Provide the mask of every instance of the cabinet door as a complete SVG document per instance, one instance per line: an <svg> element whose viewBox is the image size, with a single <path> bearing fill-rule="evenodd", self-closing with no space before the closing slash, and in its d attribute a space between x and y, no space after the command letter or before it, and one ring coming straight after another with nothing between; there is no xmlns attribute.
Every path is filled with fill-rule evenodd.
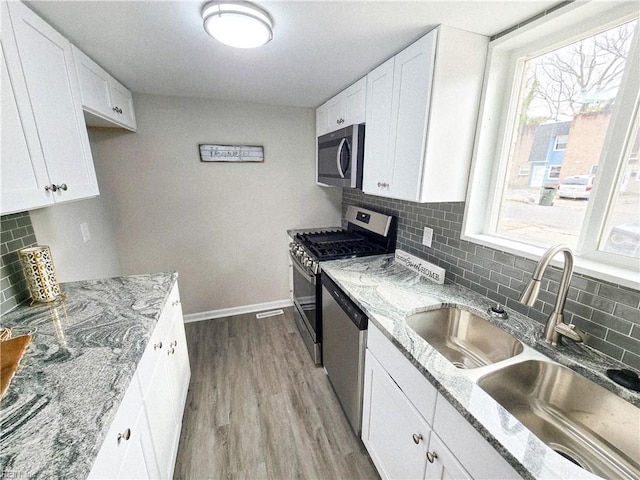
<svg viewBox="0 0 640 480"><path fill-rule="evenodd" d="M50 26L23 4L19 2L8 2L9 10L21 64L25 79L42 149L47 167L50 183L57 185L67 185L67 190L58 190L54 195L56 201L64 201L98 195L98 187L81 106L80 92L70 43Z"/></svg>
<svg viewBox="0 0 640 480"><path fill-rule="evenodd" d="M167 365L168 361L167 350L164 348L159 350L154 372L148 384L148 388L144 394L144 402L161 478L172 478L175 456L174 447L179 430L176 420L176 403L173 397L172 388L170 384Z"/></svg>
<svg viewBox="0 0 640 480"><path fill-rule="evenodd" d="M169 347L167 351L169 374L169 379L177 404L179 421L181 421L181 414L184 409L190 378L190 367L184 325L179 304L173 308L179 309L179 314L174 317L173 323L171 329L167 338Z"/></svg>
<svg viewBox="0 0 640 480"><path fill-rule="evenodd" d="M328 132L331 132L346 126L344 118L343 104L341 96L338 95L327 102L327 109L328 125L327 123Z"/></svg>
<svg viewBox="0 0 640 480"><path fill-rule="evenodd" d="M363 78L346 89L341 94L343 109L344 126L362 123L366 121L366 77Z"/></svg>
<svg viewBox="0 0 640 480"><path fill-rule="evenodd" d="M2 50L1 81L2 97L1 102L2 120L1 125L0 206L2 214L17 212L49 205L53 203L53 194L44 189L49 182L43 154L39 142L37 130L31 108L14 38L12 32L6 2L0 4L2 27L0 37L0 45Z"/></svg>
<svg viewBox="0 0 640 480"><path fill-rule="evenodd" d="M421 182L421 175L425 149L425 135L429 109L435 52L437 31L433 31L395 56L390 136L392 143L390 156L393 160L392 175L389 191L391 197L417 201ZM440 160L446 163L446 158Z"/></svg>
<svg viewBox="0 0 640 480"><path fill-rule="evenodd" d="M326 104L324 104L316 109L316 137L319 137L327 133L329 133L328 128L328 108Z"/></svg>
<svg viewBox="0 0 640 480"><path fill-rule="evenodd" d="M136 131L136 122L133 104L132 94L128 89L114 79L110 77L110 90L112 102L112 109L114 113L114 117L116 121L131 130Z"/></svg>
<svg viewBox="0 0 640 480"><path fill-rule="evenodd" d="M436 434L432 432L429 447L429 458L426 469L425 476L425 480L466 479L472 480L472 478L455 457L446 447Z"/></svg>
<svg viewBox="0 0 640 480"><path fill-rule="evenodd" d="M138 382L134 375L109 429L89 475L89 479L113 479L120 478L139 479L156 478L157 472L154 455L149 437L149 430L144 412L141 393Z"/></svg>
<svg viewBox="0 0 640 480"><path fill-rule="evenodd" d="M365 389L364 394L362 439L378 471L383 479L424 479L427 460L426 455L431 428L419 414L371 353L367 350L365 365Z"/></svg>
<svg viewBox="0 0 640 480"><path fill-rule="evenodd" d="M393 160L390 154L390 137L392 104L394 59L390 59L367 75L366 80L366 119L365 152L363 176L363 192L375 195L383 195L388 191Z"/></svg>
<svg viewBox="0 0 640 480"><path fill-rule="evenodd" d="M80 88L83 108L89 111L108 118L113 116L111 101L109 90L109 74L75 46L72 47Z"/></svg>

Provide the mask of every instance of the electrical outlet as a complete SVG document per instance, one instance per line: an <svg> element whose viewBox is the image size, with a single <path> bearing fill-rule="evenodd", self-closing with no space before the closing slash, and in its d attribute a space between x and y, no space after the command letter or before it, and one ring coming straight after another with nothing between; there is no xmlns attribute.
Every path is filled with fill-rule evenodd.
<svg viewBox="0 0 640 480"><path fill-rule="evenodd" d="M424 232L422 242L422 244L428 247L432 247L433 233L433 229L428 227L424 227Z"/></svg>
<svg viewBox="0 0 640 480"><path fill-rule="evenodd" d="M88 224L84 222L80 224L80 228L82 236L84 243L86 243L91 240L91 236Z"/></svg>

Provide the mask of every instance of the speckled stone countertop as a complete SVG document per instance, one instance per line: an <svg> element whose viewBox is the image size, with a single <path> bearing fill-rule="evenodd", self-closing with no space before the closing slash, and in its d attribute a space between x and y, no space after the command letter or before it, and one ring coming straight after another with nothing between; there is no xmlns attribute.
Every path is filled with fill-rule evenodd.
<svg viewBox="0 0 640 480"><path fill-rule="evenodd" d="M21 332L30 327L37 329L4 398L0 404L0 478L83 479L87 477L153 331L172 288L177 280L177 273L159 273L61 284L61 289L68 296L64 304L56 307L22 306L2 316L0 323L5 327L18 326Z"/></svg>
<svg viewBox="0 0 640 480"><path fill-rule="evenodd" d="M542 354L592 380L640 408L640 395L613 383L605 374L606 368L621 368L623 365L583 345L574 343L552 347L542 340L543 326L537 322L508 308L509 319L503 320L490 318L486 310L495 302L459 285L438 285L393 261L393 255L378 256L322 262L322 272L327 274L359 305L372 321L438 390L495 448L524 478L599 478L567 461L543 443L515 418L505 410L477 385L477 379L492 366L470 370L460 370L409 328L405 320L407 315L444 306L460 306L498 325L518 339L535 355ZM518 359L512 359L505 362L513 363Z"/></svg>

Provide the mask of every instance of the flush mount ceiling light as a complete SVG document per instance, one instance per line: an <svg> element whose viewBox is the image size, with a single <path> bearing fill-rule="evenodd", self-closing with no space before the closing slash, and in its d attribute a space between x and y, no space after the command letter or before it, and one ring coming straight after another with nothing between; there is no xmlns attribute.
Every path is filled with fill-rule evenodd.
<svg viewBox="0 0 640 480"><path fill-rule="evenodd" d="M243 1L233 2L214 1L204 4L202 11L202 15L205 31L211 36L222 43L236 48L253 48L261 46L269 42L272 38L273 21L267 12L252 3Z"/></svg>

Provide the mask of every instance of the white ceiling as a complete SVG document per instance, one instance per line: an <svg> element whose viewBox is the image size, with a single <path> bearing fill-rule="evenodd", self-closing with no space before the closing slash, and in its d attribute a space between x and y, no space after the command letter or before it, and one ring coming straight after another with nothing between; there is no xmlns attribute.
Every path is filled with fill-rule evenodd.
<svg viewBox="0 0 640 480"><path fill-rule="evenodd" d="M131 90L142 93L198 97L306 107L316 107L440 23L487 35L495 34L556 4L559 0L445 1L346 1L336 0L314 1L258 1L275 18L274 39L264 47L251 50L234 49L218 43L204 32L200 15L204 1L128 1L42 0L26 2L29 6Z"/></svg>

